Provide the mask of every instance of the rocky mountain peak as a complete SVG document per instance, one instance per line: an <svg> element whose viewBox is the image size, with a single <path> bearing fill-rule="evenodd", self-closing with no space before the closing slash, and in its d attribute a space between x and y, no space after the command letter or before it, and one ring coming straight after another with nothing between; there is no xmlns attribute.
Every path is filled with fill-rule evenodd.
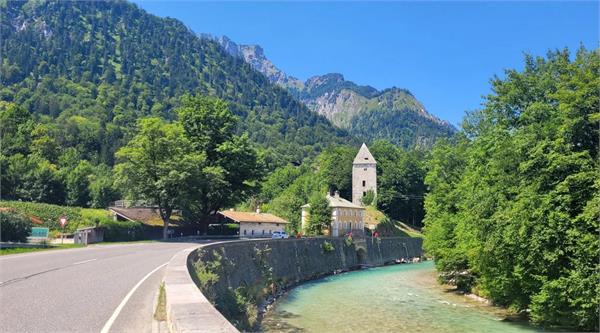
<svg viewBox="0 0 600 333"><path fill-rule="evenodd" d="M273 83L277 84L286 89L313 111L326 117L336 126L347 129L364 138L383 138L407 146L424 144L429 146L434 142L436 137L449 135L455 131L454 127L447 122L442 120L427 112L423 105L409 90L395 87L380 90L367 85L358 85L351 81L346 80L342 73L331 73L313 76L303 82L279 69L267 58L262 48L258 45L239 45L224 36L219 38L211 37L223 46L226 51L234 56L242 58L253 67L262 73ZM399 132L411 133L415 137L407 138ZM367 124L374 119L380 120L381 124ZM417 134L422 132L427 134Z"/></svg>

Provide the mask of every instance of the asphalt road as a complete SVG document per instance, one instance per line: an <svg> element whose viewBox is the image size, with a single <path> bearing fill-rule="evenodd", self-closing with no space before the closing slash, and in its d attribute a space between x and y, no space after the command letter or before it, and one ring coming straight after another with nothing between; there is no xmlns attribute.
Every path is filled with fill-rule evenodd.
<svg viewBox="0 0 600 333"><path fill-rule="evenodd" d="M84 248L45 251L41 252L0 256L0 332L101 332L110 321L110 332L151 332L152 328L153 305L166 267L157 268L169 261L176 252L186 248L199 246L199 243L169 243L157 242L113 245L95 245ZM130 296L115 318L113 314L133 288L144 278L146 278Z"/></svg>

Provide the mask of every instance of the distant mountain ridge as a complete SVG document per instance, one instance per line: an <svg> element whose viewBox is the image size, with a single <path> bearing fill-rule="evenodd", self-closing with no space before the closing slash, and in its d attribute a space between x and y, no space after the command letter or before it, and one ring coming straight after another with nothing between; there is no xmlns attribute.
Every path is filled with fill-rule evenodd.
<svg viewBox="0 0 600 333"><path fill-rule="evenodd" d="M342 74L336 73L314 76L304 82L286 73L275 66L266 56L262 47L255 45L246 45L238 44L225 36L217 37L202 33L201 37L217 41L232 56L242 58L254 68L264 74L271 82L283 87L312 110L327 117L335 125L366 141L385 139L405 147L421 146L430 147L437 138L451 136L456 130L449 122L440 119L426 111L425 107L408 90L394 87L382 90L366 85L358 85L351 81L346 80Z"/></svg>

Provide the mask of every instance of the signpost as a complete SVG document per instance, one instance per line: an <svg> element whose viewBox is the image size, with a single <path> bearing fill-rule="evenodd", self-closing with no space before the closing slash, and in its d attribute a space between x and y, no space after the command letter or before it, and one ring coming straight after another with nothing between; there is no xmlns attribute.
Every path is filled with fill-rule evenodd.
<svg viewBox="0 0 600 333"><path fill-rule="evenodd" d="M59 220L61 225L62 230L61 237L61 244L65 243L64 242L64 229L68 221L67 217L63 215L64 216L61 216Z"/></svg>

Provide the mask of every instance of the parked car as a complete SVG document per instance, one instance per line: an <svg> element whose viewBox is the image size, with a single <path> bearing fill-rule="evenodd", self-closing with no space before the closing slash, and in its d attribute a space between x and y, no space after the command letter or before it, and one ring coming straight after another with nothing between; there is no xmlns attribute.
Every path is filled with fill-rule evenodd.
<svg viewBox="0 0 600 333"><path fill-rule="evenodd" d="M272 239L285 239L289 238L289 235L285 232L280 231L276 231L272 233Z"/></svg>

